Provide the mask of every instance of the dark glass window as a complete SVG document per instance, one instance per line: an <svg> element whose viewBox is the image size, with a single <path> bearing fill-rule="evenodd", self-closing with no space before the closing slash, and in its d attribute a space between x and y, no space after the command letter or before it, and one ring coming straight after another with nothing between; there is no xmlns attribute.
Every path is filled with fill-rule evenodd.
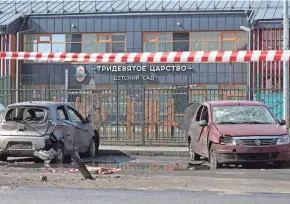
<svg viewBox="0 0 290 204"><path fill-rule="evenodd" d="M189 33L173 33L173 41L189 41Z"/></svg>
<svg viewBox="0 0 290 204"><path fill-rule="evenodd" d="M67 34L66 37L66 42L81 42L82 41L82 37L81 36L83 35L79 34Z"/></svg>

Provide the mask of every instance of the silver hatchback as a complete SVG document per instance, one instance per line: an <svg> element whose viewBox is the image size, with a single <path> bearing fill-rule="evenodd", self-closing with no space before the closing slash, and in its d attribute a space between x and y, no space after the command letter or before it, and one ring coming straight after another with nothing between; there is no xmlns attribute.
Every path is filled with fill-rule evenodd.
<svg viewBox="0 0 290 204"><path fill-rule="evenodd" d="M99 149L100 138L97 130L95 130L91 124L90 117L83 118L83 116L73 107L65 103L51 102L24 102L20 103L12 104L6 107L5 113L1 115L0 124L0 160L6 160L8 156L21 156L34 156L35 152L53 150L57 153L53 159L54 162L59 163L63 162L65 156L70 154L75 151L79 153L83 153L87 156L94 157Z"/></svg>

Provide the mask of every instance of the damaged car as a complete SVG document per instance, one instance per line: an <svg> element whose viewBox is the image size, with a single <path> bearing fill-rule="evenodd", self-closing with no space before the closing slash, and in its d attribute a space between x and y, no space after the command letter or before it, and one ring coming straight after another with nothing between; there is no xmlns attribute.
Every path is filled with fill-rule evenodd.
<svg viewBox="0 0 290 204"><path fill-rule="evenodd" d="M51 102L22 102L7 106L5 113L2 115L0 123L0 160L7 160L7 156L20 157L26 157L35 156L45 160L43 157L47 156L53 162L58 163L62 163L65 157L76 151L89 157L94 157L99 149L99 136L98 131L94 129L91 123L90 117L84 118L82 116L74 107L65 103ZM50 158L45 153L54 155Z"/></svg>
<svg viewBox="0 0 290 204"><path fill-rule="evenodd" d="M192 160L199 160L201 156L209 159L211 169L216 169L221 167L225 164L267 163L272 162L278 165L289 165L290 155L290 148L288 131L281 126L286 124L285 120L276 120L268 108L263 104L259 102L251 101L208 101L197 107L194 103L190 114L192 115L188 131L186 131L188 141L189 153Z"/></svg>

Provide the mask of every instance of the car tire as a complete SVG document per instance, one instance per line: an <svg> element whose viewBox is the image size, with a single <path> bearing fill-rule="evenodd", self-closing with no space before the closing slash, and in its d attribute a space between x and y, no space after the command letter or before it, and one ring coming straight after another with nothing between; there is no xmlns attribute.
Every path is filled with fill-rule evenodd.
<svg viewBox="0 0 290 204"><path fill-rule="evenodd" d="M217 158L217 154L214 148L212 146L210 149L210 155L209 159L210 165L210 169L213 170L218 169L222 167L222 164L218 162Z"/></svg>
<svg viewBox="0 0 290 204"><path fill-rule="evenodd" d="M95 131L95 138L96 152L96 156L98 152L99 151L100 141L100 137L98 131Z"/></svg>
<svg viewBox="0 0 290 204"><path fill-rule="evenodd" d="M96 143L94 137L93 137L90 142L88 149L89 150L85 153L85 157L95 157L96 155Z"/></svg>
<svg viewBox="0 0 290 204"><path fill-rule="evenodd" d="M52 161L53 163L62 164L64 161L64 148L62 144L60 143L56 143L58 144L55 144L53 148L56 152L57 154L53 160Z"/></svg>
<svg viewBox="0 0 290 204"><path fill-rule="evenodd" d="M200 159L200 155L196 154L194 149L192 139L189 143L189 155L191 160L194 161L199 161Z"/></svg>
<svg viewBox="0 0 290 204"><path fill-rule="evenodd" d="M7 161L8 156L6 155L1 154L0 157L0 161Z"/></svg>

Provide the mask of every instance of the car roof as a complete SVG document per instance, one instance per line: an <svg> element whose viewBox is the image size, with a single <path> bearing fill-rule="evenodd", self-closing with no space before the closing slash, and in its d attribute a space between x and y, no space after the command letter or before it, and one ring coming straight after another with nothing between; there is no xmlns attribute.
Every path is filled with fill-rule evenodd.
<svg viewBox="0 0 290 204"><path fill-rule="evenodd" d="M7 106L9 108L19 106L29 106L42 107L53 108L60 105L71 105L68 103L62 102L58 102L42 101L26 101L28 102L24 102L14 103Z"/></svg>
<svg viewBox="0 0 290 204"><path fill-rule="evenodd" d="M256 101L240 100L223 100L219 101L210 101L206 102L209 103L212 107L219 106L241 106L245 105L260 106L264 106L264 104L260 102Z"/></svg>

